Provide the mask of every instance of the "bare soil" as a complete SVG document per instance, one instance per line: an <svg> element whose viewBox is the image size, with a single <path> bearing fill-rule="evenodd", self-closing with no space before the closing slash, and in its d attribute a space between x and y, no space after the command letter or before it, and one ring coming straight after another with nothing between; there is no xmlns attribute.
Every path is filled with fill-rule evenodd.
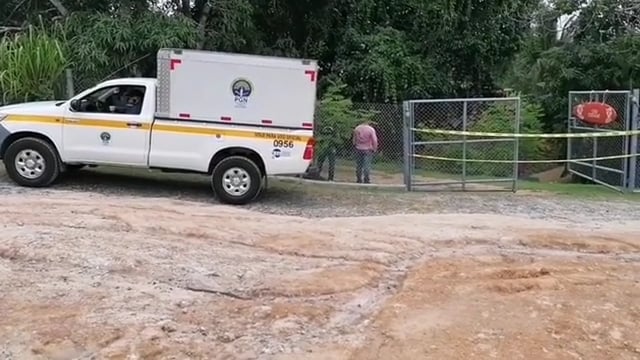
<svg viewBox="0 0 640 360"><path fill-rule="evenodd" d="M309 217L268 214L255 210L172 198L58 190L44 191L5 191L0 200L0 359L350 359L640 359L640 222L631 220L591 221L587 213L581 221L548 216L534 220L526 216L477 214L405 214L351 217ZM511 201L527 202L526 196ZM280 204L286 214L287 201Z"/></svg>
<svg viewBox="0 0 640 360"><path fill-rule="evenodd" d="M565 174L565 166L558 166L548 170L533 174L529 176L529 179L534 180L539 182L552 183L557 183L555 182L563 183L567 183L571 181L571 174Z"/></svg>

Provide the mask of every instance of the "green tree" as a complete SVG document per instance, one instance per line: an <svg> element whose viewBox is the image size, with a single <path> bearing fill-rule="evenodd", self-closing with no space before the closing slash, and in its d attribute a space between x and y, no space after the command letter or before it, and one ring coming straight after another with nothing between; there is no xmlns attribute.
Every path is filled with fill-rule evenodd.
<svg viewBox="0 0 640 360"><path fill-rule="evenodd" d="M567 108L567 95L570 90L617 89L627 89L640 83L640 7L636 1L632 0L611 1L557 0L549 6L543 6L537 13L544 18L540 22L545 25L534 27L522 43L521 50L504 78L503 84L529 95L546 109L545 127L547 131L556 131L565 126ZM562 15L571 14L581 8L579 15L573 15L557 37L557 28L550 25Z"/></svg>
<svg viewBox="0 0 640 360"><path fill-rule="evenodd" d="M320 130L316 135L319 147L328 146L336 147L339 153L345 154L351 143L353 128L363 121L371 119L374 114L373 112L355 108L353 102L343 93L346 88L346 84L339 82L331 82L318 104L316 112L316 128ZM323 134L322 128L332 128L331 135L327 136Z"/></svg>
<svg viewBox="0 0 640 360"><path fill-rule="evenodd" d="M542 119L544 115L544 111L540 105L527 101L526 97L521 99L519 123L517 125L515 119L516 109L510 104L496 104L485 110L479 118L473 125L469 127L469 131L476 132L483 132L511 134L516 132L526 134L538 134L542 133L543 129ZM540 151L543 147L543 139L539 138L523 138L519 140L519 157L524 160L538 160L541 154Z"/></svg>
<svg viewBox="0 0 640 360"><path fill-rule="evenodd" d="M80 87L88 87L108 76L154 76L156 67L155 62L155 55L160 47L195 47L198 40L198 30L196 24L189 19L181 15L167 16L161 13L149 11L136 15L125 12L110 16L103 13L89 14L77 12L71 15L65 23L65 38L68 44L69 55L71 60L75 79L80 80Z"/></svg>

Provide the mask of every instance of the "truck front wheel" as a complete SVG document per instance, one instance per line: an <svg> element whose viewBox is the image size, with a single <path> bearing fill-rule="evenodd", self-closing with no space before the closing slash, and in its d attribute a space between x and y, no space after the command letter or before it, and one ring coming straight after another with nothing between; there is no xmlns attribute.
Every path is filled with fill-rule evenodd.
<svg viewBox="0 0 640 360"><path fill-rule="evenodd" d="M60 172L60 164L58 155L54 147L46 141L37 138L25 137L17 140L10 144L5 153L4 160L6 171L8 175L13 181L19 185L29 187L42 187L49 186L52 182L56 180Z"/></svg>
<svg viewBox="0 0 640 360"><path fill-rule="evenodd" d="M242 156L230 156L219 162L214 168L212 174L212 188L220 201L227 204L242 205L249 203L258 196L262 188L262 175L257 165L251 160Z"/></svg>

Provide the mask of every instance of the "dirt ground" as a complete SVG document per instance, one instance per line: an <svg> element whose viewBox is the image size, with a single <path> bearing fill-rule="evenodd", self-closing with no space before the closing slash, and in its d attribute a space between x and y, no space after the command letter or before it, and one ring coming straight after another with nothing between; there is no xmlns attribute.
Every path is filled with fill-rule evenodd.
<svg viewBox="0 0 640 360"><path fill-rule="evenodd" d="M447 178L439 178L431 176L426 176L417 172L412 178L414 183L429 184L441 190L460 190L462 185L459 183L462 177L453 175ZM404 174L400 171L383 171L375 169L371 171L370 178L371 184L386 186L391 186L404 187ZM352 166L340 165L335 167L334 178L334 182L349 183L356 183L355 168ZM494 191L499 190L510 189L513 183L506 181L505 182L483 183L468 183L464 185L469 190L490 190ZM320 175L324 179L328 179L328 169L325 167ZM469 182L471 178L465 180Z"/></svg>
<svg viewBox="0 0 640 360"><path fill-rule="evenodd" d="M47 193L27 192L3 194L0 210L0 359L328 359L333 360L412 359L640 359L640 222L570 222L551 218L534 220L519 216L468 214L424 214L313 219L260 213L241 208L161 198L110 195L59 190Z"/></svg>

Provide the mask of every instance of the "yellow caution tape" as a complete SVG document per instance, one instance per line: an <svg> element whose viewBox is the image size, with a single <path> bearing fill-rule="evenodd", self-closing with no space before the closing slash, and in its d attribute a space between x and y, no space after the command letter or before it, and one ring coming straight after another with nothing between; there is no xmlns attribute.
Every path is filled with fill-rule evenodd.
<svg viewBox="0 0 640 360"><path fill-rule="evenodd" d="M638 156L638 154L631 154L611 156L590 158L568 159L542 160L497 160L475 159L469 159L453 158L414 154L413 154L414 157L426 159L447 161L460 162L471 162L494 163L501 163L512 164L516 163L521 164L531 164L554 163L579 162L620 159Z"/></svg>
<svg viewBox="0 0 640 360"><path fill-rule="evenodd" d="M412 131L425 133L449 135L472 136L498 137L517 138L580 138L603 137L626 136L640 134L640 130L626 131L617 131L578 133L550 134L532 134L522 133L514 134L504 133L482 132L461 131L434 129L424 129L412 128Z"/></svg>

